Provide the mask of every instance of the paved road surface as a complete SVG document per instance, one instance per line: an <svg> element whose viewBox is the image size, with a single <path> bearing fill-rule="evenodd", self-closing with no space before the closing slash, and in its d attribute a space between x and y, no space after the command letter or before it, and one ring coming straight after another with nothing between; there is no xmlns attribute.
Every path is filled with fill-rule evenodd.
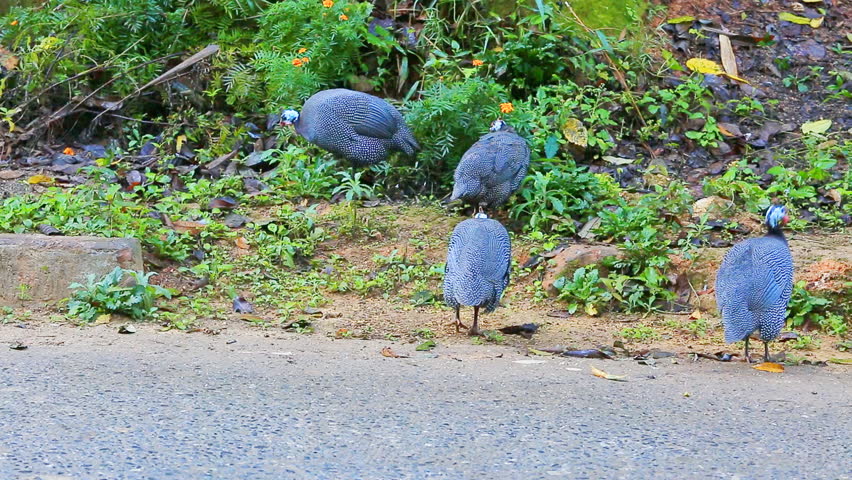
<svg viewBox="0 0 852 480"><path fill-rule="evenodd" d="M852 479L852 370L841 367L791 367L783 374L761 373L741 364L661 362L656 369L629 361L546 359L544 364L517 363L532 360L510 347L453 345L423 355L408 344L392 345L396 352L412 354L412 358L384 358L378 353L387 343L257 334L237 337L159 333L145 329L134 335L117 335L112 328L85 334L66 327L45 328L32 333L0 325L0 479L598 479L713 479ZM606 381L589 375L589 365L628 376L629 382ZM28 340L29 349L15 352L4 346L14 340Z"/></svg>

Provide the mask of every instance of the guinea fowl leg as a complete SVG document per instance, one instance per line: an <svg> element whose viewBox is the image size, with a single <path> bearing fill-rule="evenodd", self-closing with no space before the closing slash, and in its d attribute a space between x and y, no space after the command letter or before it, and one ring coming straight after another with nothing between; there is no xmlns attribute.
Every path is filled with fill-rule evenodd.
<svg viewBox="0 0 852 480"><path fill-rule="evenodd" d="M770 362L770 357L768 347L768 342L766 341L764 341L765 352L764 355L764 361L766 362Z"/></svg>
<svg viewBox="0 0 852 480"><path fill-rule="evenodd" d="M468 329L468 327L462 324L462 323L460 319L460 307L456 307L455 310L456 321L455 322L456 332L458 333L460 332L460 328Z"/></svg>
<svg viewBox="0 0 852 480"><path fill-rule="evenodd" d="M751 361L749 355L749 337L745 337L745 360L747 363L751 363Z"/></svg>
<svg viewBox="0 0 852 480"><path fill-rule="evenodd" d="M474 306L474 320L472 325L468 331L468 335L472 336L476 336L481 335L481 333L478 327L478 321L479 307Z"/></svg>

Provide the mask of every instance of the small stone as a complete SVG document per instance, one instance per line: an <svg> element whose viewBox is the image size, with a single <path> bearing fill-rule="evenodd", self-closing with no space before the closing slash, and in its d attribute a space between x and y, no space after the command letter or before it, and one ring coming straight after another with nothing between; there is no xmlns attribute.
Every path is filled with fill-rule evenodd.
<svg viewBox="0 0 852 480"><path fill-rule="evenodd" d="M574 270L592 264L598 263L605 258L610 257L621 257L622 255L618 248L608 245L596 245L576 244L565 248L552 258L548 260L548 267L545 273L542 283L543 288L551 295L555 295L559 293L557 289L552 286L558 277L573 275Z"/></svg>
<svg viewBox="0 0 852 480"><path fill-rule="evenodd" d="M717 196L710 196L698 200L693 205L693 213L695 217L700 217L705 214L707 214L709 220L719 220L727 217L733 207L733 202Z"/></svg>

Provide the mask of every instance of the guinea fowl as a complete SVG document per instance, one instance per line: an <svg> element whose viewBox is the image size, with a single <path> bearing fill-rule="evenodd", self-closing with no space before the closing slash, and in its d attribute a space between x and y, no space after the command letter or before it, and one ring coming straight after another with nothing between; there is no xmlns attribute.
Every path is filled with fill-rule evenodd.
<svg viewBox="0 0 852 480"><path fill-rule="evenodd" d="M366 166L384 162L392 151L401 152L410 157L414 157L420 148L399 111L385 100L365 93L344 89L331 89L318 92L312 96L304 103L301 113L294 110L284 110L281 115L281 124L294 126L296 132L310 142L332 153L347 159L355 166Z"/></svg>
<svg viewBox="0 0 852 480"><path fill-rule="evenodd" d="M480 308L487 313L494 311L498 305L503 292L508 283L511 264L511 244L507 230L497 221L489 218L483 213L479 213L473 218L462 221L455 228L451 236L448 249L444 281L444 297L446 304L455 309L455 323L457 333L460 328L467 328L460 320L460 306L472 306L474 310L473 324L468 330L469 335L479 335L478 320Z"/></svg>
<svg viewBox="0 0 852 480"><path fill-rule="evenodd" d="M793 272L792 257L785 237L781 229L789 220L785 206L771 205L765 216L768 232L765 236L746 240L734 245L724 258L717 274L715 288L717 303L723 319L726 342L730 343L745 340L745 360L750 362L749 353L749 338L754 331L759 330L760 338L764 343L764 360L769 361L768 342L776 338L785 324L786 310L793 288L792 278Z"/></svg>
<svg viewBox="0 0 852 480"><path fill-rule="evenodd" d="M511 195L517 190L526 175L530 161L530 149L525 140L511 127L499 118L491 124L489 133L484 135L466 151L456 169L454 176L454 188L450 201L463 200L476 206L492 209L506 202Z"/></svg>

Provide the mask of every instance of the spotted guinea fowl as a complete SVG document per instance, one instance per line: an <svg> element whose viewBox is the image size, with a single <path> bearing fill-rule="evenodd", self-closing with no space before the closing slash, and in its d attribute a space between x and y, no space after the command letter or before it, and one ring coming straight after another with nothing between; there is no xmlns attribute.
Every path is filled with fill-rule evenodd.
<svg viewBox="0 0 852 480"><path fill-rule="evenodd" d="M506 202L511 195L518 189L528 170L530 159L530 150L525 140L502 120L498 119L492 122L489 133L484 135L466 151L456 169L454 176L454 188L450 201L461 199L476 206L492 209Z"/></svg>
<svg viewBox="0 0 852 480"><path fill-rule="evenodd" d="M765 215L768 232L765 236L746 240L734 245L724 258L717 275L715 289L718 307L723 319L726 343L745 340L745 359L750 362L748 352L750 335L757 330L764 345L764 361L769 361L768 342L776 338L785 324L786 310L792 291L793 264L787 241L781 229L789 220L785 206L772 204Z"/></svg>
<svg viewBox="0 0 852 480"><path fill-rule="evenodd" d="M412 133L407 126L401 114L393 106L383 99L365 93L344 89L332 89L317 92L305 102L300 113L294 110L284 110L281 115L281 124L294 126L296 132L310 142L332 153L347 159L355 166L366 166L384 162L392 151L401 152L410 157L414 157L420 148Z"/></svg>
<svg viewBox="0 0 852 480"><path fill-rule="evenodd" d="M460 306L472 306L474 310L473 325L467 330L470 335L479 335L478 320L480 308L487 313L494 311L498 305L503 292L508 283L511 263L511 245L508 231L497 221L489 218L483 213L478 213L475 217L461 222L456 226L451 236L448 249L444 281L444 299L447 304L455 309L455 323L457 332L462 328L468 328L460 321Z"/></svg>

